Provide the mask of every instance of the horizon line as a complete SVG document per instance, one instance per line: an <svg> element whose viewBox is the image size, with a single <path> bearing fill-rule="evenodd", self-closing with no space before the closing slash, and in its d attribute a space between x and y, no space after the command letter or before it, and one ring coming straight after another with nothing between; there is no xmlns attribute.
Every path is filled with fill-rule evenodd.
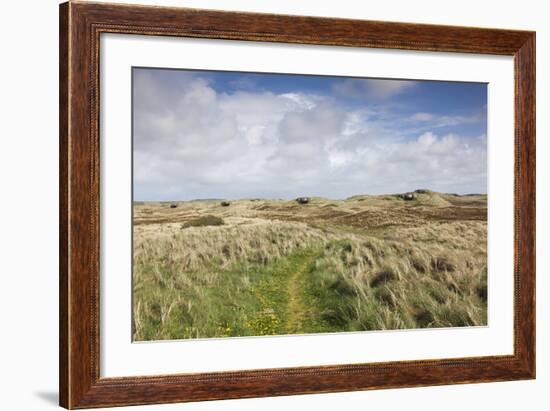
<svg viewBox="0 0 550 411"><path fill-rule="evenodd" d="M195 198L187 199L163 199L159 200L149 199L132 199L132 202L157 202L161 203L166 202L179 202L202 201L217 201L228 200L232 201L251 200L271 200L290 201L295 200L298 198L323 199L330 200L348 200L354 197L368 196L372 197L393 196L410 193L419 194L441 194L457 196L487 196L489 193L465 193L463 194L451 192L442 192L426 189L419 189L415 190L394 193L374 194L370 194L362 193L340 198L328 197L317 195L306 195L287 197L237 197L239 198L221 197ZM422 191L426 191L426 193L422 193Z"/></svg>

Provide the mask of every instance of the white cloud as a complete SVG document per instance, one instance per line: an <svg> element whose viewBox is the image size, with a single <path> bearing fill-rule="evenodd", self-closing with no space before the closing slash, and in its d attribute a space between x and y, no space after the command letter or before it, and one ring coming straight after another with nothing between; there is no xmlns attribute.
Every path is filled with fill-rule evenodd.
<svg viewBox="0 0 550 411"><path fill-rule="evenodd" d="M429 113L419 112L420 113L415 113L415 114L411 116L411 120L416 121L429 121L433 120L435 116L434 115Z"/></svg>
<svg viewBox="0 0 550 411"><path fill-rule="evenodd" d="M413 140L395 132L400 123L404 128L410 119L380 119L368 107L346 112L333 99L302 93L275 94L267 91L254 92L248 91L229 94L216 92L211 83L191 73L182 82L162 81L143 72L134 78L134 174L136 199L157 200L204 198L276 197L289 198L304 195L317 195L340 198L362 193L379 193L398 192L426 187L441 191L466 192L486 192L486 137L466 138L453 135L440 136L432 132L419 133ZM417 120L430 124L428 120Z"/></svg>
<svg viewBox="0 0 550 411"><path fill-rule="evenodd" d="M414 81L402 80L368 79L344 79L334 85L333 90L336 94L356 98L368 97L373 99L382 100L389 98L413 89L418 84Z"/></svg>
<svg viewBox="0 0 550 411"><path fill-rule="evenodd" d="M422 112L418 112L409 117L409 122L414 123L427 124L430 128L435 128L453 126L464 124L471 124L479 122L483 119L484 114L479 112L474 112L473 114L465 116L455 115L439 115L431 113Z"/></svg>

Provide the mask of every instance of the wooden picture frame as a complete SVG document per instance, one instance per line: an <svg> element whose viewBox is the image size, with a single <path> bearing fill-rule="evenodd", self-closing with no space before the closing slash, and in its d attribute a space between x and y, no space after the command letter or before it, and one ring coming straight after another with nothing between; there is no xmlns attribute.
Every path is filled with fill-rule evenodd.
<svg viewBox="0 0 550 411"><path fill-rule="evenodd" d="M535 32L413 24L198 10L194 9L70 2L60 5L60 335L60 405L67 408L84 408L329 392L529 379L535 378ZM513 56L515 76L515 138L514 355L451 359L403 361L378 363L185 374L144 377L100 378L99 365L99 231L99 53L101 33L110 33L240 40L446 52L476 53Z"/></svg>

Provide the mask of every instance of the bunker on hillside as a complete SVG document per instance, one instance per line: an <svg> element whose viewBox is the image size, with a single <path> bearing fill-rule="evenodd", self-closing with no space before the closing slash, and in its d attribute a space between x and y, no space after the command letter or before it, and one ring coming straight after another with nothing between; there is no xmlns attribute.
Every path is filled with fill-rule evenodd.
<svg viewBox="0 0 550 411"><path fill-rule="evenodd" d="M308 204L310 202L310 198L308 197L299 197L295 200L300 204Z"/></svg>
<svg viewBox="0 0 550 411"><path fill-rule="evenodd" d="M414 193L404 193L399 195L400 198L406 201L409 201L416 200L417 197L416 196Z"/></svg>

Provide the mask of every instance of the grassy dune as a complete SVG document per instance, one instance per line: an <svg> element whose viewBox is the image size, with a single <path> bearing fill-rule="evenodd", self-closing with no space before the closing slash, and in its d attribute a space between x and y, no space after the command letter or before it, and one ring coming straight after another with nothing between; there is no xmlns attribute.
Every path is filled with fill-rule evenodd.
<svg viewBox="0 0 550 411"><path fill-rule="evenodd" d="M415 328L483 325L487 324L486 211L486 195L459 196L426 191L417 195L417 200L405 201L395 195L377 196L356 196L343 200L314 199L308 204L298 204L294 201L246 199L234 201L224 208L218 200L180 202L175 209L167 203L134 203L134 278L133 331L135 340L151 340Z"/></svg>

